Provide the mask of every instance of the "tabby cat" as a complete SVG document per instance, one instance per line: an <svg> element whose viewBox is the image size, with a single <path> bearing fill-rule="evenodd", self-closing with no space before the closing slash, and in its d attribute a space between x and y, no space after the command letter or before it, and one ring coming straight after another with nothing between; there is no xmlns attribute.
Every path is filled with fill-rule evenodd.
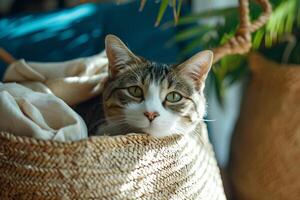
<svg viewBox="0 0 300 200"><path fill-rule="evenodd" d="M98 135L119 135L129 133L147 133L155 137L159 137L168 136L174 134L187 133L195 130L197 124L202 121L205 114L206 103L203 91L205 84L205 80L212 64L213 56L212 51L202 51L181 64L169 65L156 63L145 59L136 55L128 49L124 43L117 37L113 35L108 35L105 40L106 52L109 63L109 76L104 86L103 97L103 105L106 119L106 123L98 128Z"/></svg>

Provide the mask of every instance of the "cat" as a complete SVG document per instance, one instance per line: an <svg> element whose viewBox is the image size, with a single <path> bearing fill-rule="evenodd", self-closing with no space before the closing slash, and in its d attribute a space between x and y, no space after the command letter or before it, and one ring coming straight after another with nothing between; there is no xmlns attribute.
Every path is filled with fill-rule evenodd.
<svg viewBox="0 0 300 200"><path fill-rule="evenodd" d="M108 68L109 74L108 78L104 85L103 94L103 106L106 122L98 128L97 135L123 135L129 133L146 133L154 137L161 137L179 134L188 133L196 129L197 125L202 122L205 114L206 104L204 93L205 81L212 64L213 59L213 55L212 51L206 50L198 53L184 62L180 64L169 65L156 63L136 55L117 37L113 35L108 35L105 39L105 49L109 64Z"/></svg>

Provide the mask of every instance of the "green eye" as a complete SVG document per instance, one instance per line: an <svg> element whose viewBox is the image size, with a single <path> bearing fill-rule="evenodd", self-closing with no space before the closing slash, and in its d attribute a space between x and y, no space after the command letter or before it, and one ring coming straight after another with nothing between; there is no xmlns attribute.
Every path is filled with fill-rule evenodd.
<svg viewBox="0 0 300 200"><path fill-rule="evenodd" d="M129 94L133 96L134 97L138 98L142 98L143 96L143 92L141 88L137 86L132 86L128 88L128 90Z"/></svg>
<svg viewBox="0 0 300 200"><path fill-rule="evenodd" d="M166 99L167 101L173 103L178 102L182 99L182 95L177 92L169 92L171 93L167 94Z"/></svg>

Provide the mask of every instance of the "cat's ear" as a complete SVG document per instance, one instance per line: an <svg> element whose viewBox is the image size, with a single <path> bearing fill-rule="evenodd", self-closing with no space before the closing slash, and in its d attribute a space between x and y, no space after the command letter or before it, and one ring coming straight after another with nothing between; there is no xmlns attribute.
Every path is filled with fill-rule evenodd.
<svg viewBox="0 0 300 200"><path fill-rule="evenodd" d="M110 76L114 77L115 76L120 73L124 72L129 67L131 67L127 64L133 61L138 62L139 62L140 58L135 55L128 48L117 36L111 35L107 35L105 39L105 45L106 53L109 63L109 68Z"/></svg>
<svg viewBox="0 0 300 200"><path fill-rule="evenodd" d="M205 50L198 53L178 66L179 73L184 77L187 79L192 81L195 86L195 87L198 91L203 90L205 85L205 81L212 65L213 59L213 52L209 50Z"/></svg>

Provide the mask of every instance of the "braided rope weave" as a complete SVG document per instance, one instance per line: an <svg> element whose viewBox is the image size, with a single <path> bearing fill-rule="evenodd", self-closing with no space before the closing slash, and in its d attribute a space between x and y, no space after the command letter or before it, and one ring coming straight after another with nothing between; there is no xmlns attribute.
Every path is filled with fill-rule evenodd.
<svg viewBox="0 0 300 200"><path fill-rule="evenodd" d="M251 48L252 43L251 42L251 34L257 30L265 24L268 20L271 14L272 10L271 3L270 5L269 0L257 0L257 3L261 6L263 11L261 15L255 21L251 22L249 14L249 0L239 0L240 23L236 33L234 37L230 38L226 43L218 47L213 49L214 55L214 63L218 62L221 58L227 55L234 54L244 54L248 52Z"/></svg>
<svg viewBox="0 0 300 200"><path fill-rule="evenodd" d="M43 141L32 138L18 137L2 132L0 136L0 195L1 199L117 199L203 199L225 199L218 168L210 144L201 140L178 135L161 139L152 138L146 135L131 135L111 137L104 136L94 137L79 142L61 143L53 141Z"/></svg>

